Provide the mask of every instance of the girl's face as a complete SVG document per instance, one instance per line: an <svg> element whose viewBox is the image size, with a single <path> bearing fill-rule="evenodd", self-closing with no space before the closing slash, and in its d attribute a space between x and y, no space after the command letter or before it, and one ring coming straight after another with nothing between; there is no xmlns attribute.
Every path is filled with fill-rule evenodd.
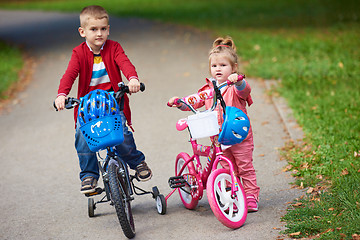
<svg viewBox="0 0 360 240"><path fill-rule="evenodd" d="M90 18L87 23L85 27L80 27L79 30L80 35L85 38L88 43L94 52L95 54L100 53L100 50L102 46L107 39L109 34L109 27L107 18L99 19Z"/></svg>
<svg viewBox="0 0 360 240"><path fill-rule="evenodd" d="M220 84L226 81L231 74L236 72L236 63L234 67L232 67L231 63L228 57L227 58L225 54L213 54L210 59L210 72L213 78L215 78L218 82Z"/></svg>

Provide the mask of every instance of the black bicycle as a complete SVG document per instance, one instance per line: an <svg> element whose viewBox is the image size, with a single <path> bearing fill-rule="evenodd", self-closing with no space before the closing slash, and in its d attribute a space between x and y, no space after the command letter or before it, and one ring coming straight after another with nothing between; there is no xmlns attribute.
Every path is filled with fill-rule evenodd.
<svg viewBox="0 0 360 240"><path fill-rule="evenodd" d="M165 197L161 194L156 186L152 187L152 191L147 191L134 185L134 180L140 181L136 175L131 175L127 164L117 156L115 146L121 143L122 132L121 121L121 117L118 113L107 118L97 119L88 126L81 129L85 137L90 148L96 150L98 158L98 164L103 181L104 187L97 187L93 193L84 194L88 197L88 217L95 217L95 211L97 203L103 203L108 202L115 207L118 219L124 233L127 238L131 238L135 237L135 226L131 208L131 201L134 200L133 194L139 195L150 194L156 201L157 211L161 214L166 214L166 203ZM129 88L122 81L119 85L119 90L113 94L116 102L121 102L125 93L129 93ZM99 139L95 136L102 135L101 132L96 135L94 130L101 119L101 124L105 123L106 127L103 129L114 132L107 134L105 138ZM65 104L65 109L71 109L80 104L81 100L74 98L67 98ZM103 197L99 201L95 201L93 197L105 193ZM102 158L99 152L102 148L106 150L106 156ZM144 91L145 86L142 82L139 90ZM113 135L112 140L108 141L109 135ZM93 146L98 144L104 147ZM107 142L111 143L108 147ZM117 132L118 131L121 127L121 131ZM56 108L54 103L55 110Z"/></svg>

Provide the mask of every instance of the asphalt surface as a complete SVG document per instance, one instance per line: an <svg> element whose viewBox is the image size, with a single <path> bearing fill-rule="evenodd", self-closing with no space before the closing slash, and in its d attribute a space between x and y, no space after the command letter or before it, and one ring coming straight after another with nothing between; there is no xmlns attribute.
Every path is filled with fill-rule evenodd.
<svg viewBox="0 0 360 240"><path fill-rule="evenodd" d="M107 203L97 205L94 218L87 217L87 199L80 193L79 168L74 145L73 111L55 112L51 105L56 96L59 80L64 72L71 55L72 48L83 41L77 32L78 14L47 13L43 12L0 11L0 38L22 46L35 60L32 82L0 113L0 239L125 239L118 222L114 208ZM175 156L183 151L190 153L187 132L176 132L175 122L189 114L166 106L167 99L173 95L186 96L195 92L203 83L208 74L207 53L215 36L189 28L137 19L110 18L110 38L120 42L136 67L142 82L146 83L146 91L130 96L137 147L144 152L154 175L150 181L137 185L149 191L155 185L166 196L171 190L167 183L169 177L174 175ZM207 201L206 193L196 209L191 211L184 208L177 193L167 200L167 215L158 215L155 202L149 195L135 197L132 205L136 228L136 239L277 239L285 226L279 219L284 215L287 204L300 195L299 191L291 188L292 176L282 170L287 161L280 161L278 149L290 138L299 137L291 134L295 122L285 120L288 116L286 102L279 105L266 95L267 82L248 78L251 85L254 103L249 109L255 140L254 163L260 188L260 208L258 212L249 214L244 226L236 230L227 229L214 216ZM74 89L71 96L76 96Z"/></svg>

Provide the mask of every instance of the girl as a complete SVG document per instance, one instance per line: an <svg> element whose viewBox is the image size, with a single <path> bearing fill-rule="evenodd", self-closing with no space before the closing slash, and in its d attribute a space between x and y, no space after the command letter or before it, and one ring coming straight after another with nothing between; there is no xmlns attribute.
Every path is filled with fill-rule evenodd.
<svg viewBox="0 0 360 240"><path fill-rule="evenodd" d="M217 80L217 83L220 84L228 80L234 83L233 85L222 88L222 95L227 106L233 106L239 108L246 114L246 102L249 106L253 103L250 95L251 89L248 83L238 73L238 58L233 40L229 37L224 38L218 38L214 41L213 46L209 53L209 70L212 77ZM258 211L259 188L257 184L255 171L252 163L253 159L253 151L254 147L252 130L251 127L249 133L246 139L240 143L227 148L223 150L224 155L234 163L235 173L243 182L244 188L247 198L248 212L254 212ZM169 101L169 106L177 107L182 110L189 110L184 104L177 105L174 100L179 97L172 97ZM205 105L206 109L210 108L212 104L212 99L209 99L194 105L195 109ZM222 110L219 103L216 111L218 111L218 118L219 126L221 126L223 122ZM206 79L206 84L198 91L202 91L211 88L212 84L209 79ZM228 168L227 163L222 163L223 168Z"/></svg>

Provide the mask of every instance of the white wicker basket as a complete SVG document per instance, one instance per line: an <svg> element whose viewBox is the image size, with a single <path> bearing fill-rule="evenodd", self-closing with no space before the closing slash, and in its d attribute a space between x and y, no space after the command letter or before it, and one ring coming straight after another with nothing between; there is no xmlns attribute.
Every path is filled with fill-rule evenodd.
<svg viewBox="0 0 360 240"><path fill-rule="evenodd" d="M219 134L219 127L217 117L217 112L213 111L211 112L204 112L195 114L187 117L187 121L189 129L191 133L192 138L197 139L213 136Z"/></svg>

